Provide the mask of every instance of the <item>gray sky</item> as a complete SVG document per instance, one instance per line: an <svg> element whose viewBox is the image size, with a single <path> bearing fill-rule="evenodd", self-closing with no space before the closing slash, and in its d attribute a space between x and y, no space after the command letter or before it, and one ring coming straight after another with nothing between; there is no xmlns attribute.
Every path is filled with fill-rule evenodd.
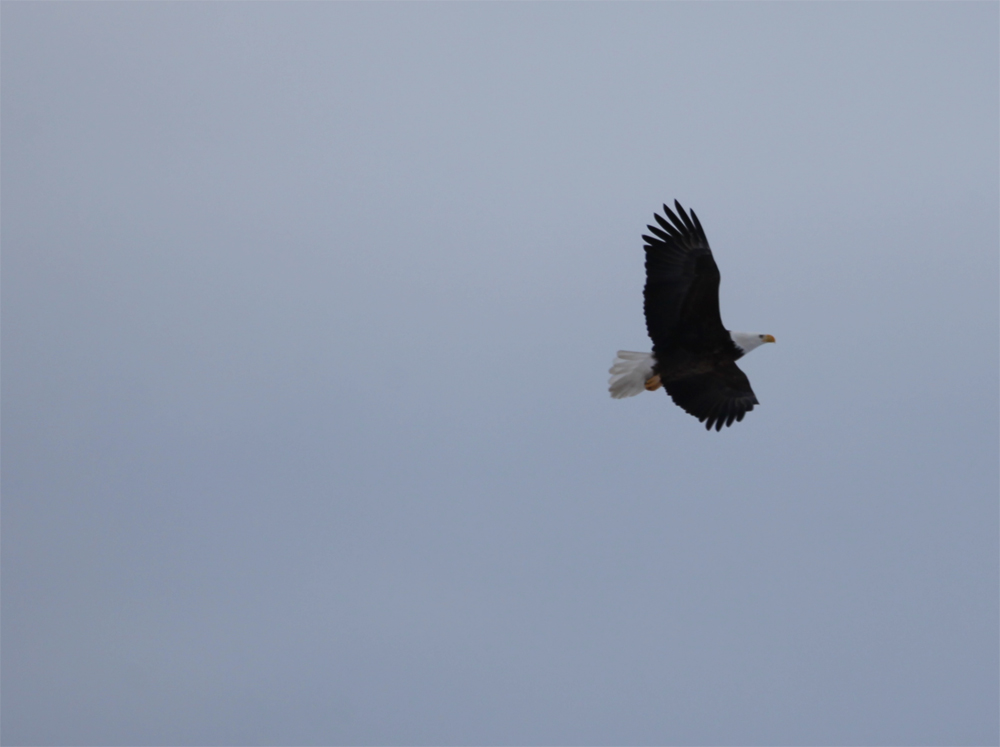
<svg viewBox="0 0 1000 747"><path fill-rule="evenodd" d="M2 740L7 744L996 744L998 733L998 7L996 3L680 4L4 4L2 9L3 471ZM722 317L729 328L777 336L744 363L762 405L725 433L708 433L660 392L618 402L607 396L607 370L617 348L644 350L642 233L661 203L677 198L700 214L722 272Z"/></svg>

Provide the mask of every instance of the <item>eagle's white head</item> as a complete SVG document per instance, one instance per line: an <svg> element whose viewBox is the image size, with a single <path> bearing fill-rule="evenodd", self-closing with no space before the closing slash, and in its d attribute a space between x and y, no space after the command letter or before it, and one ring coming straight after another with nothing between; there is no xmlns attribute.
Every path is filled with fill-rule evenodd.
<svg viewBox="0 0 1000 747"><path fill-rule="evenodd" d="M765 343L774 343L775 339L772 335L766 334L747 333L739 332L730 332L733 342L745 355L757 347Z"/></svg>

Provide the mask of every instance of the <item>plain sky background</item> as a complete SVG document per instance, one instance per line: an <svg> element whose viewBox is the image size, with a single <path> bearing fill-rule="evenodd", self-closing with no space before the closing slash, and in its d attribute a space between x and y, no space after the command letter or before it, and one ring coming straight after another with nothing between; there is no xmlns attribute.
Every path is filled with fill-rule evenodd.
<svg viewBox="0 0 1000 747"><path fill-rule="evenodd" d="M965 745L998 743L998 650L998 15L997 3L540 4L6 3L2 7L2 553L2 741L7 744L462 744ZM777 336L742 363L762 404L737 426L711 434L659 392L613 402L605 387L616 349L648 349L641 309L644 228L662 203L677 198L700 214L722 272L722 317L729 328Z"/></svg>

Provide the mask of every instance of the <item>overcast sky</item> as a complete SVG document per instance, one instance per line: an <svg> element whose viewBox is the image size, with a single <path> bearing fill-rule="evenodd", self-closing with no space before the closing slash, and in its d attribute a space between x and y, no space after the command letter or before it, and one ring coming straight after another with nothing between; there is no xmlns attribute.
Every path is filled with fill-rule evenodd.
<svg viewBox="0 0 1000 747"><path fill-rule="evenodd" d="M2 595L2 737L4 744L996 745L998 735L998 130L998 5L994 3L540 4L6 3L2 7ZM617 349L649 350L642 314L643 232L661 203L677 198L698 212L722 272L721 306L727 328L777 336L742 362L762 405L729 430L711 434L659 392L617 402L607 395L607 371Z"/></svg>

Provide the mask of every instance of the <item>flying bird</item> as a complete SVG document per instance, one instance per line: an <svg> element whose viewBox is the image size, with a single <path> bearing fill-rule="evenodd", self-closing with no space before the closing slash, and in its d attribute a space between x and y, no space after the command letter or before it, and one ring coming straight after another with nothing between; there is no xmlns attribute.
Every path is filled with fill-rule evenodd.
<svg viewBox="0 0 1000 747"><path fill-rule="evenodd" d="M609 390L613 398L624 398L663 387L677 405L715 431L742 419L758 402L747 377L734 362L762 344L776 342L772 335L729 331L723 326L719 308L720 274L699 219L692 209L689 216L676 200L676 214L664 204L663 209L670 222L654 212L656 225L647 226L653 236L644 235L646 279L644 291L644 308L647 330L653 344L652 353L619 351L612 367Z"/></svg>

